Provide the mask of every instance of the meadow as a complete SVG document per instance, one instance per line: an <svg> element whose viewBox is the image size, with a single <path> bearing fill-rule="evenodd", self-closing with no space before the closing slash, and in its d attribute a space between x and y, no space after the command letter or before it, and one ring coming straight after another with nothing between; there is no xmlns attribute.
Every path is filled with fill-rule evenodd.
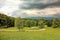
<svg viewBox="0 0 60 40"><path fill-rule="evenodd" d="M24 32L14 31L0 31L0 40L60 40L60 28L44 28L47 30L37 31L28 31ZM12 29L14 28L10 29L9 28L6 30L13 30L11 29L16 30L16 28ZM28 30L28 28L26 28L24 29ZM30 30L30 29L29 28L29 30Z"/></svg>

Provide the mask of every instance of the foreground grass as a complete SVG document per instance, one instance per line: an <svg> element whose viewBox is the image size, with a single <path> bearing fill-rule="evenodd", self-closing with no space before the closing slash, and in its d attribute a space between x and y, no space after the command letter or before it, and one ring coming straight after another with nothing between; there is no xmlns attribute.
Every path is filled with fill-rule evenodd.
<svg viewBox="0 0 60 40"><path fill-rule="evenodd" d="M59 28L53 29L55 28L45 28L47 29L43 31L31 32L10 32L12 31L8 32L3 31L3 33L1 30L0 35L0 40L60 40L60 29Z"/></svg>

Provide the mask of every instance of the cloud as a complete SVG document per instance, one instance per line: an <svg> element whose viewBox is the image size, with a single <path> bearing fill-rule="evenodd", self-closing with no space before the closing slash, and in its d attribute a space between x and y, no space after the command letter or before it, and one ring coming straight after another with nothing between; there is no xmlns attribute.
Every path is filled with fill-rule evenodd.
<svg viewBox="0 0 60 40"><path fill-rule="evenodd" d="M60 5L60 0L22 0L24 1L24 5L23 4L21 8L24 9L36 9L34 8L39 9L45 8L50 5L55 4L59 2ZM25 5L27 5L27 6L23 6Z"/></svg>
<svg viewBox="0 0 60 40"><path fill-rule="evenodd" d="M20 12L20 11L15 12L19 14L16 16L24 17L56 17L60 16L60 7L56 7L58 8L55 7L53 8L47 8L39 10L40 9L36 9L24 10Z"/></svg>
<svg viewBox="0 0 60 40"><path fill-rule="evenodd" d="M54 11L51 11L53 9L49 8L50 10L48 12L47 11L45 12L45 10L47 10L47 8L46 7L50 7L51 5L58 5L59 6L60 5L60 0L0 0L0 13L3 13L10 16L14 16L15 17L18 16L18 15L22 17L31 17L32 16L33 17L33 16L46 16L47 15L48 16L48 15L53 15L53 16L57 14L54 14ZM43 9L43 8L46 8L46 9ZM56 8L54 10L56 10ZM42 12L44 12L43 14ZM59 5L58 4L59 3ZM26 9L28 9L26 10ZM50 12L51 11L51 12ZM50 13L51 13L51 14ZM54 14L54 15L53 15Z"/></svg>
<svg viewBox="0 0 60 40"><path fill-rule="evenodd" d="M3 3L4 5L4 0L0 0L0 8L4 6Z"/></svg>
<svg viewBox="0 0 60 40"><path fill-rule="evenodd" d="M18 0L2 0L4 1L0 0L0 13L3 13L7 15L11 16L14 11L19 10L19 6L22 5L22 1ZM2 7L2 5L3 5L3 6Z"/></svg>

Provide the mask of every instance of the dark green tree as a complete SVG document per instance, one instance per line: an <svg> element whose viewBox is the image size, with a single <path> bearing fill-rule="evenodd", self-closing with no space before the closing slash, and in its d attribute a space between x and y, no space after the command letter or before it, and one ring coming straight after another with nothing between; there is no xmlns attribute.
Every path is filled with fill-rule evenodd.
<svg viewBox="0 0 60 40"><path fill-rule="evenodd" d="M45 24L45 21L42 17L38 22L39 29L40 27L41 29L44 28Z"/></svg>
<svg viewBox="0 0 60 40"><path fill-rule="evenodd" d="M46 20L46 24L48 27L52 27L52 20Z"/></svg>
<svg viewBox="0 0 60 40"><path fill-rule="evenodd" d="M55 28L56 28L60 27L60 20L58 18L54 18L52 23L52 27Z"/></svg>

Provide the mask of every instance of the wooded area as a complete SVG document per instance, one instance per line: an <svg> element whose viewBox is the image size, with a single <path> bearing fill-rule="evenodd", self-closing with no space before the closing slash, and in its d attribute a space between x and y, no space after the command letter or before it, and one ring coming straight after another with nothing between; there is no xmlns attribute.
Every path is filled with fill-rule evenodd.
<svg viewBox="0 0 60 40"><path fill-rule="evenodd" d="M7 27L5 28L9 27L13 27L14 26L14 22L15 18L13 17L8 16L3 14L0 14L0 27Z"/></svg>
<svg viewBox="0 0 60 40"><path fill-rule="evenodd" d="M33 19L25 18L27 19L18 17L16 18L12 17L2 14L0 14L0 27L4 28L13 27L18 27L20 30L20 28L29 27L35 27L44 28L46 24L47 26L47 27L60 28L60 19L56 18L55 18L51 20L47 20L43 18L37 19Z"/></svg>

